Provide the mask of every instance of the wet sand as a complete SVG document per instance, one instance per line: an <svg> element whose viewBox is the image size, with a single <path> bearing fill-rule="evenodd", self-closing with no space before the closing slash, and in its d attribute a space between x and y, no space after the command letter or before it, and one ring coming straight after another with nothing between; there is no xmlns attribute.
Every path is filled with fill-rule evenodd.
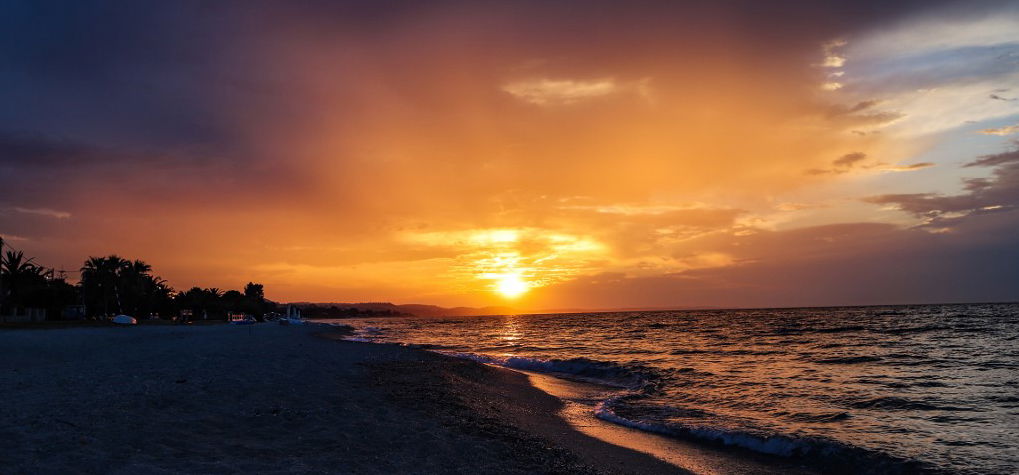
<svg viewBox="0 0 1019 475"><path fill-rule="evenodd" d="M608 443L578 430L558 414L564 407L560 400L534 387L525 374L402 347L338 341L338 332L318 326L265 325L243 327L225 325L194 327L143 326L0 331L0 399L0 473L685 473L680 468L647 454Z"/></svg>
<svg viewBox="0 0 1019 475"><path fill-rule="evenodd" d="M792 460L765 455L734 447L721 447L714 445L677 439L622 426L596 418L594 409L599 402L618 392L618 388L606 387L586 382L579 382L538 373L524 372L529 378L532 385L562 401L563 405L557 414L573 428L582 433L612 444L649 454L692 473L707 475L736 474L765 474L776 475L783 474L802 475L819 473Z"/></svg>

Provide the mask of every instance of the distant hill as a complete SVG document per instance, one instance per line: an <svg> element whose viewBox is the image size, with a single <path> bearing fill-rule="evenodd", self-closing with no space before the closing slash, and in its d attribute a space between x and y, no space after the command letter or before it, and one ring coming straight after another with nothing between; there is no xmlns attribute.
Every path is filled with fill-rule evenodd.
<svg viewBox="0 0 1019 475"><path fill-rule="evenodd" d="M403 316L409 315L427 317L452 316L467 316L533 314L599 313L618 312L644 312L718 309L718 307L702 306L648 307L615 308L609 309L575 308L547 309L535 311L522 311L508 307L495 306L481 307L456 307L450 308L424 304L395 304L387 302L370 302L352 303L330 302L326 303L304 302L292 302L296 306L306 309L314 307L313 317ZM330 315L332 307L336 309L335 315ZM356 309L357 313L350 312L349 309Z"/></svg>
<svg viewBox="0 0 1019 475"><path fill-rule="evenodd" d="M723 307L711 306L671 306L669 307L632 307L610 308L573 308L547 309L531 313L552 314L589 313L603 313L626 312L658 312L677 311L700 310L716 310Z"/></svg>
<svg viewBox="0 0 1019 475"><path fill-rule="evenodd" d="M303 309L315 307L316 316L329 316L327 310L334 307L339 310L355 309L359 312L367 314L376 313L384 313L391 316L410 315L427 317L448 316L464 316L503 315L517 313L514 309L507 307L461 307L447 308L433 305L417 304L395 304L387 302L369 302L353 303L331 302L326 303L306 302L293 302L293 304ZM349 316L361 316L338 313L336 317Z"/></svg>

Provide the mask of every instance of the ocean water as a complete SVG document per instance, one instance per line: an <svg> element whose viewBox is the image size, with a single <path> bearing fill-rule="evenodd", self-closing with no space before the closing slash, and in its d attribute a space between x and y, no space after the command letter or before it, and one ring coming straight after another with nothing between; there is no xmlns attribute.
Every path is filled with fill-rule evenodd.
<svg viewBox="0 0 1019 475"><path fill-rule="evenodd" d="M342 320L358 329L355 339L416 345L432 350L494 364L612 386L605 399L591 409L602 419L647 431L799 459L804 464L864 473L936 472L965 473L1019 473L1019 304L985 304L745 310L645 312L429 318L389 318Z"/></svg>

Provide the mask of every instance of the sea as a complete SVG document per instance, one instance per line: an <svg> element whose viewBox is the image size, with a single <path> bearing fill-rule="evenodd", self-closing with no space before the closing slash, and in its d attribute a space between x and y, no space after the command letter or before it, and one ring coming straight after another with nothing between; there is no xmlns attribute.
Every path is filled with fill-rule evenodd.
<svg viewBox="0 0 1019 475"><path fill-rule="evenodd" d="M491 364L611 387L591 409L599 419L645 431L796 460L804 465L862 473L1019 473L1019 304L968 304L770 309L656 311L456 317L411 317L341 320L357 329L353 339L381 343L400 343Z"/></svg>

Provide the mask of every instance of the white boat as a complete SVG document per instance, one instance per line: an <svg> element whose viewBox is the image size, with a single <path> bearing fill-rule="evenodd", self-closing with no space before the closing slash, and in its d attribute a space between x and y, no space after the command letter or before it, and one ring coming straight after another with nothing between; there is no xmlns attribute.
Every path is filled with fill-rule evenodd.
<svg viewBox="0 0 1019 475"><path fill-rule="evenodd" d="M113 317L111 321L115 324L122 325L136 325L137 323L136 319L130 316L124 315L118 315Z"/></svg>

